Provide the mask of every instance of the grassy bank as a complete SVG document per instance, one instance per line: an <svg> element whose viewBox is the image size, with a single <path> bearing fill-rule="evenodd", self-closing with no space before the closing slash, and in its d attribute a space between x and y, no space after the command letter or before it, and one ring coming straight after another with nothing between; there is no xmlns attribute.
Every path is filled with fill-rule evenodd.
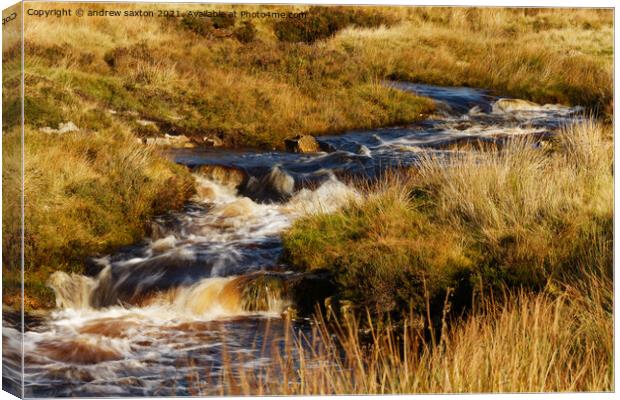
<svg viewBox="0 0 620 400"><path fill-rule="evenodd" d="M49 274L57 270L80 273L84 271L85 257L108 252L119 246L130 244L144 237L149 219L154 216L182 206L193 192L193 180L188 171L163 158L152 148L138 144L132 134L117 126L110 130L66 133L61 135L38 132L30 127L26 129L25 152L25 302L27 310L53 306L53 293L44 285ZM11 306L19 297L20 284L19 253L20 228L19 223L20 160L19 131L15 130L3 134L3 211L6 216L3 225L3 272L4 304Z"/></svg>
<svg viewBox="0 0 620 400"><path fill-rule="evenodd" d="M389 178L370 188L364 202L352 205L338 213L313 216L297 221L284 239L287 262L306 270L327 269L333 273L344 297L377 313L400 312L412 304L416 312L423 313L427 305L440 310L450 289L455 309L469 306L476 291L517 287L539 290L552 288L559 282L577 281L588 270L612 271L613 189L611 128L588 122L561 131L550 149L535 148L526 140L515 139L508 148L481 153L470 152L454 159L447 164L431 158L423 160L421 168Z"/></svg>
<svg viewBox="0 0 620 400"><path fill-rule="evenodd" d="M559 103L585 106L609 116L613 111L612 69L613 45L611 33L613 29L612 13L608 10L583 10L569 9L427 8L408 11L400 24L390 28L374 29L347 28L333 40L332 46L347 50L379 68L383 68L382 73L391 78L448 86L466 86L492 89L498 94L528 99L541 103Z"/></svg>
<svg viewBox="0 0 620 400"><path fill-rule="evenodd" d="M246 146L265 148L283 148L285 138L301 134L315 135L404 123L419 119L433 109L431 101L382 86L382 77L355 63L345 53L326 48L324 43L291 43L277 39L271 20L250 20L247 25L237 20L198 18L117 18L113 20L67 17L62 25L41 19L27 18L25 36L26 54L27 118L36 127L55 126L70 119L79 126L104 126L115 120L129 127L140 137L166 133L189 135L200 144L206 140L231 147ZM183 10L202 10L201 6L184 5ZM145 9L179 8L168 4ZM245 36L237 32L245 27L251 27ZM139 125L142 120L153 121L155 125ZM255 10L260 8L251 6L240 7Z"/></svg>
<svg viewBox="0 0 620 400"><path fill-rule="evenodd" d="M232 358L215 381L222 387L221 395L264 395L275 394L298 395L357 394L556 392L613 391L613 281L604 273L596 271L585 275L579 283L563 286L554 293L531 293L515 290L506 292L500 297L486 297L479 299L477 308L465 319L443 325L441 340L435 343L424 340L425 334L416 315L407 316L401 325L372 325L365 340L360 337L359 323L352 317L344 318L334 332L322 318L313 332L312 339L294 334L283 338L287 351L282 351L276 342L265 351L276 360L274 366L261 368L256 373L232 368L245 359ZM197 395L210 388L195 380L192 388ZM291 349L295 349L301 361L297 364L292 361L295 357ZM284 379L269 379L280 374L284 374Z"/></svg>
<svg viewBox="0 0 620 400"><path fill-rule="evenodd" d="M288 356L279 355L283 369L290 368L300 380L297 385L283 387L251 374L230 382L231 391L293 394L590 391L613 391L613 189L611 128L590 121L564 129L548 149L534 148L531 143L518 139L502 150L463 154L448 163L427 157L419 170L389 176L377 185L367 186L365 200L334 214L313 216L297 221L284 240L287 261L305 270L327 269L340 287L340 300L349 300L358 313L328 309L328 319L318 318L318 332L309 351L296 342L303 359L299 368L284 362ZM333 317L340 318L334 339L333 322L325 322Z"/></svg>
<svg viewBox="0 0 620 400"><path fill-rule="evenodd" d="M610 11L580 10L470 9L385 7L335 8L236 6L221 6L217 9L260 11L308 11L307 20L296 20L158 17L101 19L97 18L64 18L62 25L48 19L26 18L27 114L34 127L52 126L71 120L79 126L108 126L113 120L125 125L140 137L166 133L191 135L198 142L282 149L284 138L301 134L319 135L357 128L368 128L414 121L433 109L431 104L423 99L382 86L383 79L404 79L444 85L466 85L493 89L500 94L527 98L535 101L580 104L610 113L612 97L612 15ZM184 5L182 10L203 10L198 6ZM142 120L154 121L156 125L141 125Z"/></svg>

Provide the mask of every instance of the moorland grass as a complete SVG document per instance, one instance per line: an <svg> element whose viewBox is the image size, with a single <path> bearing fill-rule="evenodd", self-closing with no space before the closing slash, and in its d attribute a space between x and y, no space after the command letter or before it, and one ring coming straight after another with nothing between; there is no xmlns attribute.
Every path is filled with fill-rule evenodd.
<svg viewBox="0 0 620 400"><path fill-rule="evenodd" d="M610 127L589 120L564 129L549 148L534 147L529 140L515 139L506 149L464 154L448 162L426 157L420 169L390 176L375 185L365 186L366 198L334 214L310 216L297 221L284 238L286 260L304 270L330 270L340 287L339 294L326 305L325 316L316 315L313 335L291 334L290 340L303 361L291 363L291 355L274 346L272 350L277 366L239 376L229 374L223 392L233 394L370 394L603 391L613 391L613 156ZM285 386L264 378L285 369L291 378Z"/></svg>
<svg viewBox="0 0 620 400"><path fill-rule="evenodd" d="M384 79L402 79L444 85L463 85L493 89L497 94L526 98L534 101L582 105L610 115L612 100L612 15L610 10L374 7L325 9L296 6L293 11L309 11L310 30L293 20L275 22L267 19L213 21L207 19L167 18L132 18L130 22L121 19L65 18L63 25L42 19L27 18L25 37L28 99L31 105L30 122L35 126L47 126L61 120L86 119L86 123L97 123L98 117L82 116L81 107L119 111L105 118L119 120L138 134L144 134L134 120L147 119L157 122L161 132L182 133L196 137L217 136L225 145L282 148L284 139L299 134L317 135L415 121L433 109L431 103L411 94L399 92L382 84ZM290 11L290 7L225 6L221 9L259 11ZM189 10L199 6L184 5ZM242 36L241 30L252 31Z"/></svg>
<svg viewBox="0 0 620 400"><path fill-rule="evenodd" d="M433 104L429 100L383 86L380 76L357 70L359 66L349 63L346 56L324 48L322 44L291 43L276 39L272 26L248 21L221 21L152 18L110 23L95 19L68 19L62 27L29 18L25 35L27 99L30 103L28 121L35 127L53 126L61 120L87 119L87 123L97 123L97 118L85 116L81 109L114 110L116 114L107 114L105 119L115 119L132 128L137 135L143 134L134 121L141 119L155 120L162 133L185 134L201 142L204 136L217 136L227 146L247 146L263 148L283 148L285 138L301 134L317 134L335 133L356 128L369 128L415 121L433 110Z"/></svg>
<svg viewBox="0 0 620 400"><path fill-rule="evenodd" d="M30 240L37 243L31 262L44 270L51 257L64 265L73 264L77 245L94 252L139 236L138 219L177 205L185 190L185 174L160 160L152 151L144 150L136 169L147 177L146 166L157 165L178 177L169 203L154 207L150 194L140 198L146 205L131 211L129 225L105 215L116 212L136 187L132 180L108 175L123 169L125 160L111 154L103 167L88 172L105 152L96 150L97 158L74 157L68 145L83 149L96 133L108 137L99 144L110 151L126 145L130 151L140 152L130 137L169 133L190 135L198 141L216 136L226 145L281 149L284 138L301 134L321 134L410 122L423 117L434 109L431 101L384 86L384 79L407 79L436 84L477 86L536 101L581 104L610 115L612 102L611 68L613 18L610 10L368 7L361 11L344 7L333 13L339 21L331 21L329 12L314 17L329 31L311 32L313 38L293 39L300 32L298 23L278 24L265 19L246 21L212 21L198 26L178 18L65 18L61 25L54 20L26 17L25 31L27 155L37 162L44 180L72 171L92 173L85 183L65 190L66 194L37 221L45 233L75 229L80 240L73 244L61 238L34 236ZM323 223L335 226L381 254L387 264L421 258L430 272L440 265L453 272L448 279L464 280L480 262L494 264L489 255L501 259L504 244L521 250L507 268L489 270L518 282L533 269L535 282L553 266L567 258L571 246L555 244L551 253L533 257L531 266L523 243L548 247L547 233L580 236L571 229L593 236L607 235L604 221L582 226L563 221L567 213L543 218L551 222L537 230L526 224L517 225L526 230L503 233L500 219L488 221L475 232L484 248L474 246L461 236L463 227L450 229L432 221L436 215L426 215L423 195L412 202L400 188L385 189L392 194L362 207L376 207L375 214L348 209L349 216L328 216ZM18 47L7 42L4 48L3 78L4 130L11 130L19 116L19 79ZM87 218L72 218L76 226L58 227L69 212L58 203L74 204L82 196L80 206L104 218L104 228L91 226ZM74 122L82 131L62 139L39 133L38 129L69 121ZM31 175L33 204L58 188ZM308 268L326 262L332 250L326 251L322 262L295 256L291 246L291 259ZM379 309L393 309L410 294L378 300ZM373 245L368 233L394 230L394 234ZM572 208L573 194L564 189L555 202L566 201ZM221 6L232 9L264 10L266 6ZM378 226L374 215L385 216L386 225ZM367 269L366 261L359 259L355 271ZM401 222L415 219L421 221L412 227ZM142 119L154 121L156 126L137 123ZM51 156L37 161L44 148ZM152 179L155 186L165 181L162 177ZM382 252L377 246L396 250L392 253ZM309 10L304 6L294 6L295 11ZM538 215L524 213L532 222ZM467 212L453 205L456 214ZM26 173L41 173L36 167ZM60 164L60 153L68 153ZM184 5L195 10L201 6Z"/></svg>
<svg viewBox="0 0 620 400"><path fill-rule="evenodd" d="M584 106L610 118L613 109L612 68L613 43L610 37L614 25L609 10L470 8L437 8L410 9L399 25L388 28L373 29L350 27L338 34L330 44L335 48L342 48L382 70L383 74L392 79L413 81L448 86L466 86L490 89L499 95L523 98L542 103L559 103Z"/></svg>
<svg viewBox="0 0 620 400"><path fill-rule="evenodd" d="M506 149L465 153L447 162L431 158L424 158L420 167L407 174L389 178L370 188L365 202L353 204L338 213L311 216L298 220L284 237L285 261L303 270L328 269L341 287L341 296L377 313L401 312L411 304L418 313L423 313L427 306L426 296L439 311L448 290L453 291L455 311L467 306L476 291L518 287L539 290L559 282L573 282L588 270L611 270L613 234L613 152L610 139L610 128L588 121L565 129L557 137L551 149L536 148L529 140L515 139Z"/></svg>
<svg viewBox="0 0 620 400"><path fill-rule="evenodd" d="M218 136L227 146L281 147L284 138L302 133L314 135L414 121L433 110L430 101L383 86L384 79L401 79L443 85L465 85L490 89L500 95L585 106L609 118L612 108L613 15L611 10L561 9L366 8L368 14L377 13L379 25L363 13L332 24L327 16L317 17L327 30L306 33L297 23L275 25L265 20L206 23L151 18L113 19L26 19L26 44L26 306L32 309L52 304L43 282L52 270L82 271L84 257L142 238L147 218L181 205L191 192L190 175L136 142L135 137L163 132ZM340 297L371 313L369 322L357 323L345 316L336 338L319 323L317 352L302 353L302 364L292 365L284 353L279 370L253 376L223 368L223 392L291 394L613 390L612 279L613 174L609 127L591 122L563 131L550 150L534 149L530 143L516 141L504 151L467 154L446 165L427 158L420 170L390 178L367 191L366 201L330 215L312 216L298 221L284 239L287 261L303 270L330 269L340 289ZM6 305L18 300L20 282L14 266L17 259L19 158L15 119L3 119L3 191L3 285ZM15 117L18 67L3 63L3 111ZM63 135L43 134L38 128L74 121L82 131ZM155 120L158 129L147 132L137 119ZM17 50L16 46L4 46L5 61ZM297 379L268 379L284 371ZM428 340L428 329L441 330L435 341ZM393 325L376 316L387 314L399 321ZM219 6L259 10L266 6ZM360 340L360 324L371 336Z"/></svg>

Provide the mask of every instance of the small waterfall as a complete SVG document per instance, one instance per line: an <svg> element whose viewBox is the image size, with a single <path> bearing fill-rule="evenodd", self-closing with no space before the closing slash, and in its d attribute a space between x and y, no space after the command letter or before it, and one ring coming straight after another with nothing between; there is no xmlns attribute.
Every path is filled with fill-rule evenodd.
<svg viewBox="0 0 620 400"><path fill-rule="evenodd" d="M60 271L53 273L48 281L48 285L55 291L56 305L59 308L74 309L83 309L90 308L91 304L91 295L97 283L95 279L81 275L75 274L70 275Z"/></svg>
<svg viewBox="0 0 620 400"><path fill-rule="evenodd" d="M258 313L280 314L288 304L287 296L283 277L267 274L254 274L247 276L206 279L188 288L175 289L173 295L169 300L173 309L179 312L189 312L193 315L202 317L221 315L225 316Z"/></svg>
<svg viewBox="0 0 620 400"><path fill-rule="evenodd" d="M137 306L157 308L163 315L167 314L177 316L197 317L207 320L222 317L246 315L256 313L280 314L290 303L288 297L284 275L278 274L256 273L242 276L206 278L192 285L178 287L144 296L137 302ZM102 304L114 303L108 298L114 292L110 284L109 266L101 274L98 281L94 279L75 274L70 275L63 272L55 272L49 284L55 292L60 308L74 310L92 310L100 308Z"/></svg>

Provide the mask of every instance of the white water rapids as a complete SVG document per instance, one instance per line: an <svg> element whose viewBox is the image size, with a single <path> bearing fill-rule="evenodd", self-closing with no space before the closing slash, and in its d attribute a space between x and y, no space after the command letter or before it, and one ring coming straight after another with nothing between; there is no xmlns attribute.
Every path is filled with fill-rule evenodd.
<svg viewBox="0 0 620 400"><path fill-rule="evenodd" d="M244 306L238 282L239 275L261 270L278 270L279 234L297 218L308 213L329 212L360 197L357 192L332 177L315 190L303 189L286 202L279 204L259 204L246 197L236 195L228 186L196 176L202 193L209 192L209 198L199 198L183 212L172 215L175 227L165 236L132 248L120 260L109 256L97 261L104 267L96 278L58 273L52 276L51 284L56 292L58 307L43 324L25 332L24 345L26 356L26 394L49 396L154 395L189 394L192 386L186 381L198 364L204 369L202 373L218 377L222 364L223 349L246 360L240 367L254 368L266 361L262 337L269 337L268 352L283 333L283 323L279 318L290 302L277 293L268 298L265 309L249 310ZM7 341L20 334L17 330L5 326L2 333ZM171 287L144 296L142 290L163 285ZM123 298L128 302L116 301Z"/></svg>

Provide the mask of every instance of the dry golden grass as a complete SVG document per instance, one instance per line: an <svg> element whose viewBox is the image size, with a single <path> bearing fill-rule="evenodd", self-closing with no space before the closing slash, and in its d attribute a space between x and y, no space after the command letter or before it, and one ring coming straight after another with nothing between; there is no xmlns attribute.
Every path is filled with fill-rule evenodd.
<svg viewBox="0 0 620 400"><path fill-rule="evenodd" d="M613 62L613 20L611 10L467 8L412 8L402 23L392 28L368 29L349 28L337 35L330 45L338 49L344 49L383 70L385 75L395 78L449 86L468 86L492 89L499 94L529 99L544 103L581 104L611 116L613 106L612 77Z"/></svg>
<svg viewBox="0 0 620 400"><path fill-rule="evenodd" d="M3 19L7 17L7 22L3 26L2 43L3 49L6 49L16 45L21 41L21 22L19 17L15 17L14 19L11 19L14 13L16 14L20 13L21 4L17 4L7 8L2 11Z"/></svg>
<svg viewBox="0 0 620 400"><path fill-rule="evenodd" d="M139 112L140 118L155 120L164 130L202 138L206 135L218 135L229 146L282 147L285 138L301 133L320 134L339 132L350 129L402 123L418 119L433 108L429 101L385 87L377 79L359 78L353 65L342 71L343 57L335 58L320 45L314 46L278 43L269 22L254 20L259 38L246 45L232 38L203 37L183 28L180 19L153 18L65 18L62 25L48 20L27 17L25 30L27 75L26 86L33 104L27 112L27 121L36 126L52 125L62 119L76 120L81 113L79 109L85 101L100 109L111 108L116 110ZM179 9L173 5L148 5L140 9ZM183 10L203 10L202 6L183 5ZM244 5L231 8L257 10L265 8ZM131 118L121 118L124 123L132 125ZM60 105L59 110L49 110L52 104ZM277 9L290 11L290 6ZM120 8L135 8L129 5Z"/></svg>
<svg viewBox="0 0 620 400"><path fill-rule="evenodd" d="M567 285L553 293L530 293L523 291L507 291L500 297L489 297L476 301L477 308L465 318L448 322L444 320L441 338L436 342L425 340L425 333L417 316L411 315L398 324L377 325L371 320L363 331L355 318L350 314L335 322L318 317L310 337L290 331L282 337L283 349L277 343L262 350L274 360L272 365L251 370L234 367L248 360L243 357L224 356L225 365L218 378L205 383L196 378L191 380L190 389L194 395L210 393L214 384L221 388L221 395L274 395L383 394L451 393L558 392L613 391L613 284L607 272L592 271L577 285Z"/></svg>
<svg viewBox="0 0 620 400"><path fill-rule="evenodd" d="M366 202L353 204L336 214L312 216L297 222L285 240L289 260L302 268L330 268L340 286L340 304L349 308L339 309L333 297L324 315L316 315L311 335L288 331L265 352L275 361L272 365L251 370L234 367L250 360L228 355L218 379L205 383L197 379L192 387L196 394L207 393L213 384L220 386L222 395L284 395L613 391L613 157L610 127L588 120L564 129L549 147L534 147L529 140L518 139L502 150L463 154L449 162L426 158L421 169L405 176L392 175L375 186L366 187ZM455 267L470 271L469 285L451 275ZM365 319L354 316L364 314L364 305L369 305ZM381 311L392 311L390 318L382 317Z"/></svg>
<svg viewBox="0 0 620 400"><path fill-rule="evenodd" d="M71 121L87 132L112 132L119 126L138 135L146 134L136 119L153 119L163 132L221 136L229 146L281 147L285 137L302 133L317 134L407 122L421 117L433 107L425 100L386 87L380 82L387 78L408 79L436 84L477 86L536 101L581 104L610 113L612 102L611 68L613 20L611 10L377 7L369 10L390 16L397 23L373 29L346 28L332 37L309 44L279 42L268 19L254 21L258 34L254 41L246 45L230 37L201 37L178 23L157 18L65 18L61 21L26 17L26 119L33 143L41 137L34 133L38 128ZM600 173L600 165L590 172L561 161L571 155L565 150L548 159L524 150L523 154L491 156L491 169L454 168L440 172L427 170L429 187L442 180L455 179L430 195L444 209L434 208L435 215L425 215L416 203L408 202L409 182L366 209L354 210L345 218L330 216L316 226L350 227L350 235L367 235L367 242L357 242L361 254L379 254L386 265L408 261L412 254L425 260L429 271L442 264L455 274L468 270L486 256L510 261L500 272L514 274L517 281L533 272L546 276L549 268L587 250L569 246L573 237L605 237L609 218L610 172ZM332 228L310 237L325 250L316 261L297 259L303 265L326 263L344 251L339 239L323 247L324 233L336 232ZM5 129L14 122L19 101L15 96L5 99ZM3 81L3 93L15 93L17 79ZM422 218L415 227L404 225L403 214ZM81 161L70 156L66 161L77 162L74 170L86 172ZM233 6L235 9L265 10L267 6ZM444 238L439 247L425 238ZM379 227L389 234L376 240ZM184 9L201 9L200 5L183 5ZM7 76L17 77L15 64ZM164 5L140 5L154 10ZM537 187L536 182L547 182L548 188ZM535 161L519 165L531 155ZM368 260L357 260L364 269ZM506 195L496 201L494 193ZM451 197L467 201L456 204ZM386 255L388 248L400 250ZM357 280L355 273L345 280ZM289 9L278 5L271 10ZM507 258L507 249L516 255Z"/></svg>
<svg viewBox="0 0 620 400"><path fill-rule="evenodd" d="M428 159L415 182L429 192L437 218L456 229L459 235L465 235L484 249L492 257L514 267L525 267L524 273L545 277L574 272L586 267L611 265L611 222L613 218L613 151L610 128L589 120L565 129L556 137L551 149L546 151L534 147L531 142L517 140L506 150L485 153L482 157L473 153L468 154L447 166ZM575 270L564 271L572 265ZM588 249L588 254L580 254Z"/></svg>
<svg viewBox="0 0 620 400"><path fill-rule="evenodd" d="M310 44L279 43L268 22L256 22L257 40L248 46L231 39L204 38L155 19L94 19L26 20L27 139L26 182L30 293L36 296L51 268L79 268L75 260L90 253L135 240L143 234L144 220L185 200L187 176L138 145L127 130L135 128L128 113L109 114L104 110L131 111L187 134L224 134L230 145L281 146L283 138L300 133L316 134L411 121L432 108L423 100L383 87L382 79L403 79L435 84L476 86L535 101L581 104L611 116L612 98L613 15L611 10L415 8L381 8L400 22L375 29L346 28L333 37ZM254 373L233 371L234 362L226 363L220 382L223 394L333 394L546 391L613 391L612 281L613 159L609 128L593 121L566 129L548 151L517 141L503 151L466 155L447 165L428 158L419 172L384 183L364 204L352 205L339 214L310 217L298 222L285 239L289 262L306 269L330 268L342 290L340 295L370 309L371 319L360 323L345 315L339 326L319 319L311 349L293 334L286 337L284 351L273 349L276 366ZM4 176L3 210L14 210L15 188L18 159L10 158ZM91 135L73 134L51 139L36 129L72 120ZM396 315L409 307L411 314L390 325L374 317L384 311ZM14 224L3 228L5 250L16 237ZM427 339L429 328L441 331L437 342ZM452 309L469 311L464 316L446 311L445 298ZM17 148L6 135L3 146L9 152ZM300 352L299 363L293 363L293 351ZM265 6L234 6L258 10Z"/></svg>

